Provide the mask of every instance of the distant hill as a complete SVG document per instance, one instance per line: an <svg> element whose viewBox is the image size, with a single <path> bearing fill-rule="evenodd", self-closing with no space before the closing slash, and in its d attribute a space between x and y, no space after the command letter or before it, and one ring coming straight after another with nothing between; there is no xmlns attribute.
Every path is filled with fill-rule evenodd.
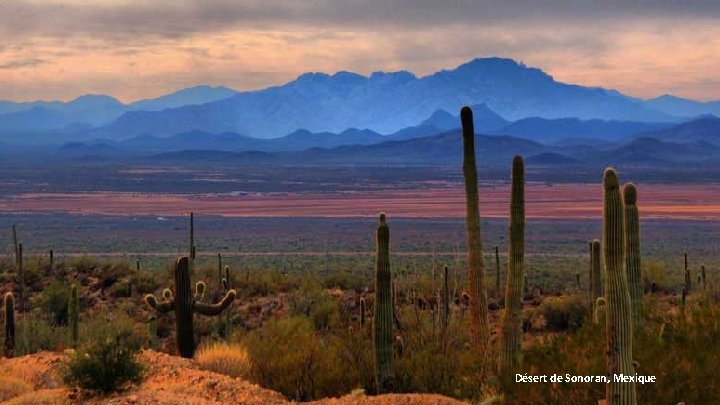
<svg viewBox="0 0 720 405"><path fill-rule="evenodd" d="M616 141L638 133L656 130L667 127L672 124L645 122L593 120L582 120L575 118L569 118L549 119L534 117L516 121L498 130L496 133L534 140L543 143L555 142L564 138L595 138L607 141Z"/></svg>
<svg viewBox="0 0 720 405"><path fill-rule="evenodd" d="M508 125L508 121L488 107L485 103L472 106L475 129L479 133L492 133ZM442 131L446 131L451 129L460 128L460 119L458 115L454 115L440 109L436 111L419 125L424 126L433 126Z"/></svg>
<svg viewBox="0 0 720 405"><path fill-rule="evenodd" d="M664 95L659 97L645 101L644 105L651 109L662 112L666 114L681 117L695 117L710 114L720 116L720 101L701 102L669 95Z"/></svg>
<svg viewBox="0 0 720 405"><path fill-rule="evenodd" d="M389 141L368 145L349 145L332 148L314 148L297 152L281 152L269 153L263 152L224 154L215 158L240 163L271 163L309 165L398 165L457 165L462 152L462 143L458 132L453 131L433 136L396 141ZM546 147L531 141L509 137L478 135L476 141L479 165L498 165L507 164L515 154L533 155L546 151ZM153 155L150 160L168 163L176 162L180 159L197 159L191 151ZM209 153L205 151L201 155Z"/></svg>
<svg viewBox="0 0 720 405"><path fill-rule="evenodd" d="M188 106L156 112L148 111L129 112L100 130L99 134L114 139L142 134L167 135L198 129L212 133L235 132L255 137L270 138L302 128L312 132L340 132L347 128L367 128L382 134L389 134L422 122L439 109L454 114L464 105L484 104L505 119L515 120L531 116L547 118L575 117L585 119L627 120L649 122L671 121L674 117L650 109L635 99L626 97L615 91L560 83L539 69L531 68L510 59L487 58L475 59L452 70L444 70L420 78L408 72L377 72L365 77L348 71L334 74L307 73L284 85L251 92L241 92L230 98L196 106ZM444 128L450 122L446 117L439 117Z"/></svg>
<svg viewBox="0 0 720 405"><path fill-rule="evenodd" d="M146 99L137 101L129 105L129 110L144 111L158 111L171 108L177 108L189 105L199 105L228 98L238 93L230 88L222 86L215 87L204 85L179 90L179 91L153 99Z"/></svg>
<svg viewBox="0 0 720 405"><path fill-rule="evenodd" d="M701 164L705 162L711 162L716 163L720 162L720 147L704 142L696 142L676 143L663 141L655 138L640 137L609 152L598 153L594 160L608 164L636 165L640 164L649 165L679 163Z"/></svg>
<svg viewBox="0 0 720 405"><path fill-rule="evenodd" d="M704 142L720 146L720 117L712 116L706 116L697 119L654 131L648 131L641 134L640 137L651 138L656 138L663 141L683 143L690 142Z"/></svg>

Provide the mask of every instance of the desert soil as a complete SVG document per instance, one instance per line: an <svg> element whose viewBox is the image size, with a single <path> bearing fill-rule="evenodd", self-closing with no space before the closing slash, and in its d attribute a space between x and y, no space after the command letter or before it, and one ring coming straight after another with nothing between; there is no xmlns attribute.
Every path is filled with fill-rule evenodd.
<svg viewBox="0 0 720 405"><path fill-rule="evenodd" d="M9 359L0 359L0 374L19 379L35 389L10 399L6 403L10 405L31 404L68 404L79 403L93 405L117 405L144 404L177 405L263 404L274 405L289 404L290 402L277 392L257 386L241 379L234 378L199 369L192 361L145 349L138 355L145 368L145 377L143 382L122 392L104 396L93 395L64 388L58 379L56 371L65 356L59 353L43 352L32 355ZM362 394L353 394L340 398L325 399L313 403L327 405L388 405L392 404L445 405L460 405L464 402L436 395L399 394L376 396L366 396Z"/></svg>

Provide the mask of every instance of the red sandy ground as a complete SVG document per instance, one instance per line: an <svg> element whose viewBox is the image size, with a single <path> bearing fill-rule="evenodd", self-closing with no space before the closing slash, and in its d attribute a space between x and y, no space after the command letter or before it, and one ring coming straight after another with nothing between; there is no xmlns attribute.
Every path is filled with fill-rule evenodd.
<svg viewBox="0 0 720 405"><path fill-rule="evenodd" d="M59 212L79 214L133 215L152 215L169 216L184 215L190 210L207 215L218 215L236 217L334 217L373 216L382 210L395 217L463 217L465 213L464 191L457 187L415 190L327 193L259 193L243 195L217 194L148 194L113 192L68 194L58 193L26 194L0 199L0 212L26 213L39 212ZM720 220L720 185L671 185L649 184L639 186L639 206L644 218ZM598 184L563 184L553 185L527 184L526 189L526 215L530 218L598 218L602 211L602 187ZM509 185L482 187L480 191L481 215L485 217L507 217L509 198Z"/></svg>
<svg viewBox="0 0 720 405"><path fill-rule="evenodd" d="M181 405L187 404L198 405L245 404L291 405L290 402L278 393L242 380L198 369L192 361L152 351L143 351L140 355L140 360L145 367L145 379L140 385L131 387L124 392L103 397L86 396L62 387L54 370L63 358L63 354L43 352L33 355L10 359L0 359L0 369L3 373L20 379L31 386L34 390L9 400L6 404L41 404L54 405L79 403L93 405L119 405L142 404ZM395 404L418 405L461 405L467 403L436 395L397 394L380 396L350 395L340 398L322 400L314 403L318 405L387 405Z"/></svg>

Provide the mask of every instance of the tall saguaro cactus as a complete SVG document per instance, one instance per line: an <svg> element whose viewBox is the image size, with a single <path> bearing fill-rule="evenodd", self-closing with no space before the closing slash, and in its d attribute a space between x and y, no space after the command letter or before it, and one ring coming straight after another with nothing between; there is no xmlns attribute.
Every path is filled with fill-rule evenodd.
<svg viewBox="0 0 720 405"><path fill-rule="evenodd" d="M591 298L593 315L597 306L597 299L603 296L603 290L601 264L601 245L600 240L596 239L590 242L591 260ZM593 319L597 322L597 318L594 317Z"/></svg>
<svg viewBox="0 0 720 405"><path fill-rule="evenodd" d="M496 277L495 284L496 291L500 292L500 265L499 250L498 246L495 246L495 255L496 273Z"/></svg>
<svg viewBox="0 0 720 405"><path fill-rule="evenodd" d="M634 376L632 349L633 339L631 301L625 269L625 245L624 238L625 232L622 197L620 191L620 185L618 177L614 169L608 167L604 174L603 249L605 272L606 328L607 371L611 381L606 387L607 405L633 405L637 403L635 383L616 382L614 375Z"/></svg>
<svg viewBox="0 0 720 405"><path fill-rule="evenodd" d="M393 355L393 311L392 282L390 265L389 248L390 231L386 221L385 213L380 213L376 236L376 250L375 305L374 327L373 332L374 338L376 386L379 393L392 391L394 384Z"/></svg>
<svg viewBox="0 0 720 405"><path fill-rule="evenodd" d="M5 337L4 344L4 355L9 358L13 357L15 353L15 319L14 315L15 307L13 294L9 292L5 294L3 301L4 321L4 332Z"/></svg>
<svg viewBox="0 0 720 405"><path fill-rule="evenodd" d="M175 312L176 320L176 337L178 349L182 357L192 358L196 348L194 339L193 326L193 314L197 313L208 316L216 316L229 306L236 296L235 290L228 290L218 304L209 304L198 302L194 299L191 287L189 264L189 258L185 256L177 259L174 270L174 284L175 296L169 291L163 291L164 301L158 302L157 298L151 294L145 296L145 300L148 305L160 313Z"/></svg>
<svg viewBox="0 0 720 405"><path fill-rule="evenodd" d="M524 274L524 239L525 217L524 182L524 168L523 159L519 156L515 156L513 160L512 173L512 184L510 213L507 281L505 295L505 310L501 327L501 347L499 355L498 372L501 378L513 377L519 370L521 359L522 327L522 298Z"/></svg>
<svg viewBox="0 0 720 405"><path fill-rule="evenodd" d="M623 196L625 207L625 235L626 257L626 268L632 308L633 321L635 325L641 325L644 311L643 304L643 298L644 292L641 265L640 242L640 231L639 214L637 204L637 194L636 185L629 183L623 187Z"/></svg>
<svg viewBox="0 0 720 405"><path fill-rule="evenodd" d="M489 353L489 339L490 335L489 328L487 291L485 281L485 270L483 258L479 210L478 183L475 155L473 114L469 107L465 106L461 110L462 133L463 139L463 170L466 198L466 217L468 260L468 276L470 319L470 327L474 345L477 349L480 355L483 371L487 368Z"/></svg>

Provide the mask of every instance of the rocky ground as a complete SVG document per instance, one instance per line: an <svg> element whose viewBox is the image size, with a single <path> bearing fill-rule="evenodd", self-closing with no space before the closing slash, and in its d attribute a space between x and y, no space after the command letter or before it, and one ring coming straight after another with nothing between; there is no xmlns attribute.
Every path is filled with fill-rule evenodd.
<svg viewBox="0 0 720 405"><path fill-rule="evenodd" d="M43 352L33 355L9 359L0 359L0 399L6 400L9 405L26 405L37 404L50 405L79 403L93 405L159 404L164 405L259 404L278 405L290 402L280 394L240 379L230 377L199 369L193 361L145 349L138 355L145 368L144 380L141 384L128 387L125 391L105 396L64 388L57 375L57 369L65 356L59 353ZM436 395L400 394L376 396L367 396L360 393L338 398L324 399L314 403L326 405L375 404L379 405L392 404L445 405L462 404L463 402Z"/></svg>

